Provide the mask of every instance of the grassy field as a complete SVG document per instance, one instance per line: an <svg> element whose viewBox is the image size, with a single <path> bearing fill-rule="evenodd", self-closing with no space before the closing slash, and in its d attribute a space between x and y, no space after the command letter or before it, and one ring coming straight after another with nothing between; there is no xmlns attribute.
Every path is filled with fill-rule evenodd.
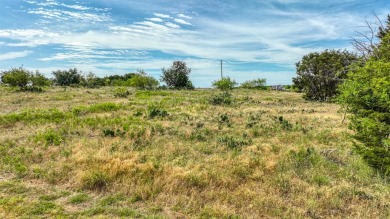
<svg viewBox="0 0 390 219"><path fill-rule="evenodd" d="M390 218L390 185L368 167L353 151L352 139L337 105L333 104L304 101L299 94L287 92L244 90L236 90L232 92L234 100L231 105L212 105L209 100L220 91L214 90L176 91L131 91L128 97L117 97L115 88L108 87L97 89L69 88L65 91L61 88L50 89L42 93L22 93L0 87L0 218L39 218L46 217L69 218L306 218Z"/></svg>

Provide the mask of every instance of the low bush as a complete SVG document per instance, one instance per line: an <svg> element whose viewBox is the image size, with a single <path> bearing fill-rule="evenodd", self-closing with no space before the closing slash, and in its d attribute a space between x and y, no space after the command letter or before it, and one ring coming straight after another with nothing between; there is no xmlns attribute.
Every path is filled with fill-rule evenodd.
<svg viewBox="0 0 390 219"><path fill-rule="evenodd" d="M232 96L230 92L224 92L219 94L218 94L211 97L209 101L210 104L215 105L228 105L232 104L233 100Z"/></svg>
<svg viewBox="0 0 390 219"><path fill-rule="evenodd" d="M114 97L125 98L127 98L130 94L129 90L127 88L123 87L118 87L114 89Z"/></svg>
<svg viewBox="0 0 390 219"><path fill-rule="evenodd" d="M227 77L213 82L212 86L219 89L224 91L231 90L237 85L237 82L234 80L230 79L230 77Z"/></svg>
<svg viewBox="0 0 390 219"><path fill-rule="evenodd" d="M242 88L251 89L260 89L264 90L267 89L266 84L266 79L262 78L263 79L258 79L246 81L242 83L240 87Z"/></svg>

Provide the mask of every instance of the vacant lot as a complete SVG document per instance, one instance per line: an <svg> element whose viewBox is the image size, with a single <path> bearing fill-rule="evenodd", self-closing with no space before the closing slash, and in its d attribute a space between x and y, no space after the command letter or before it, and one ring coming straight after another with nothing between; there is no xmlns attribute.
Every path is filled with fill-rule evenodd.
<svg viewBox="0 0 390 219"><path fill-rule="evenodd" d="M65 91L60 88L50 89L43 93L21 93L0 87L0 217L11 218L15 217L36 218L48 217L153 218L264 218L390 218L390 187L353 152L353 144L346 123L342 124L343 115L336 104L305 102L298 93L248 90L236 90L232 92L233 101L232 105L212 105L209 100L220 92L212 90L178 91L131 91L128 96L114 88L89 89L69 88Z"/></svg>

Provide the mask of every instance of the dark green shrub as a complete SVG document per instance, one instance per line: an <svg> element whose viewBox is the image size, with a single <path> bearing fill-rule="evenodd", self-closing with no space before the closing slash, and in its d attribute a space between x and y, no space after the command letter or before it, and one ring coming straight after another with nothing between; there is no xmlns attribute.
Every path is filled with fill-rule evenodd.
<svg viewBox="0 0 390 219"><path fill-rule="evenodd" d="M164 110L154 106L150 106L152 107L149 107L149 118L153 118L158 116L163 117L165 117L169 115L166 110Z"/></svg>

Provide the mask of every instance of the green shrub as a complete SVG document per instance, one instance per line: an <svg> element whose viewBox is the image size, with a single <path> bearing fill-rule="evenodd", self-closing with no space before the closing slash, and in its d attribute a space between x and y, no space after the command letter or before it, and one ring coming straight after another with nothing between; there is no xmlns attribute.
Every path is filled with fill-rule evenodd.
<svg viewBox="0 0 390 219"><path fill-rule="evenodd" d="M129 85L138 89L155 89L157 88L159 84L158 80L154 79L153 77L149 76L142 70L138 70L139 73L138 73L128 80Z"/></svg>
<svg viewBox="0 0 390 219"><path fill-rule="evenodd" d="M130 94L129 90L127 88L123 87L118 87L114 89L114 97L127 98Z"/></svg>
<svg viewBox="0 0 390 219"><path fill-rule="evenodd" d="M212 85L214 87L224 91L231 90L237 85L237 82L234 80L230 79L230 77L227 77L213 82Z"/></svg>
<svg viewBox="0 0 390 219"><path fill-rule="evenodd" d="M266 84L266 79L262 78L263 79L258 79L246 81L242 83L240 87L242 88L251 89L263 89L263 90L267 89Z"/></svg>
<svg viewBox="0 0 390 219"><path fill-rule="evenodd" d="M390 63L381 61L368 61L364 67L360 67L355 70L350 72L346 81L340 88L341 94L338 99L346 111L350 113L350 128L355 131L354 137L363 144L356 144L356 149L371 166L379 170L383 173L389 175L390 173L390 120Z"/></svg>
<svg viewBox="0 0 390 219"><path fill-rule="evenodd" d="M228 105L232 104L233 100L231 93L225 91L225 92L212 96L209 101L211 105Z"/></svg>

